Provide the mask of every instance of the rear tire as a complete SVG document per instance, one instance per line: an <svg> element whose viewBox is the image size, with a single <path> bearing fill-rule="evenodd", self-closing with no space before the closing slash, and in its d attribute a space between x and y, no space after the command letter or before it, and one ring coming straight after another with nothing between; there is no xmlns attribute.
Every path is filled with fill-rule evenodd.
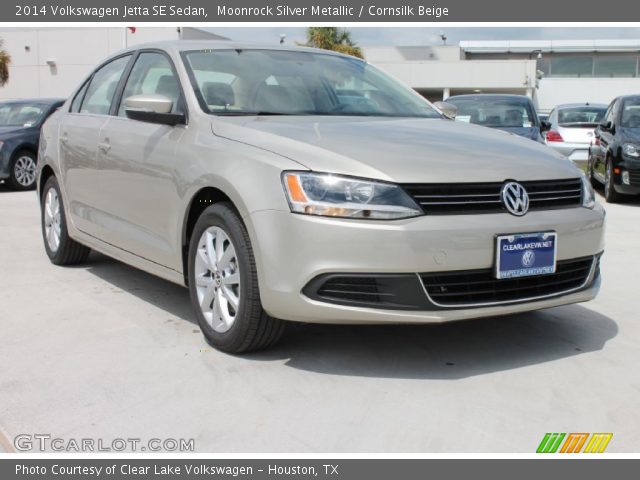
<svg viewBox="0 0 640 480"><path fill-rule="evenodd" d="M21 150L15 153L11 162L10 175L8 182L11 188L18 191L31 190L36 187L36 178L37 158L35 154L27 150Z"/></svg>
<svg viewBox="0 0 640 480"><path fill-rule="evenodd" d="M621 202L624 198L624 196L615 191L613 176L613 165L611 159L608 159L606 165L605 179L604 190L604 194L605 200L609 203L617 203Z"/></svg>
<svg viewBox="0 0 640 480"><path fill-rule="evenodd" d="M215 348L230 353L240 353L264 349L276 343L284 332L285 322L271 317L262 309L255 260L251 244L246 228L240 217L230 204L222 202L206 208L197 221L190 240L188 262L188 279L191 302L200 327L207 341Z"/></svg>
<svg viewBox="0 0 640 480"><path fill-rule="evenodd" d="M41 203L41 224L45 250L51 262L57 265L77 265L85 262L90 252L89 248L73 240L68 234L66 219L62 197L57 179L52 175L44 185Z"/></svg>

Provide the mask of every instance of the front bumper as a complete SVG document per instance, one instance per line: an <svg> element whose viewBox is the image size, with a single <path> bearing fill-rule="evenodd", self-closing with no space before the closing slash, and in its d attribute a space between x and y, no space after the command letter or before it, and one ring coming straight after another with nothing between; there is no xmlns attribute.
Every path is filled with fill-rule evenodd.
<svg viewBox="0 0 640 480"><path fill-rule="evenodd" d="M555 230L558 234L557 260L562 260L596 255L604 249L604 209L598 205L594 209L576 208L531 212L520 218L505 213L447 216L426 216L396 221L359 221L308 216L273 210L254 212L248 222L256 256L263 308L272 316L286 320L320 323L427 323L507 314L590 300L596 295L600 283L599 276L582 290L563 295L529 302L469 308L414 310L380 309L334 304L310 298L302 292L312 279L324 274L337 273L364 273L395 274L436 272L492 268L494 261L494 235L500 234L533 232Z"/></svg>

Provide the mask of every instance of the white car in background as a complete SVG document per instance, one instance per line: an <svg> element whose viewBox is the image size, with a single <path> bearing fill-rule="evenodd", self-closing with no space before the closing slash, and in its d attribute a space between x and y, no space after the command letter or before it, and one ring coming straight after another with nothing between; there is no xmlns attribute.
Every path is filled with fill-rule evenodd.
<svg viewBox="0 0 640 480"><path fill-rule="evenodd" d="M587 162L590 145L594 140L594 130L604 116L607 106L603 104L579 103L560 105L554 108L549 116L550 128L546 133L546 144L574 162L583 163Z"/></svg>

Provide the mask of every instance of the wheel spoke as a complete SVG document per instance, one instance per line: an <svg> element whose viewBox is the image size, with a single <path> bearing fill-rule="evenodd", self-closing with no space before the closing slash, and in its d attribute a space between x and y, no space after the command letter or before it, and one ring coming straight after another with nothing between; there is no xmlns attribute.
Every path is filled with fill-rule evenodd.
<svg viewBox="0 0 640 480"><path fill-rule="evenodd" d="M221 304L219 291L215 296L215 300L213 308L213 327L220 326L220 322L226 325L226 320L224 317Z"/></svg>
<svg viewBox="0 0 640 480"><path fill-rule="evenodd" d="M213 236L210 232L206 232L205 236L206 240L206 249L208 260L208 264L212 271L215 270L216 263L216 251L214 245L215 238Z"/></svg>
<svg viewBox="0 0 640 480"><path fill-rule="evenodd" d="M221 255L218 261L218 268L222 270L227 269L231 260L235 257L235 251L234 247L229 243L225 252Z"/></svg>
<svg viewBox="0 0 640 480"><path fill-rule="evenodd" d="M209 288L207 288L204 294L200 303L201 307L203 311L211 311L213 301L215 297L216 292L212 283Z"/></svg>
<svg viewBox="0 0 640 480"><path fill-rule="evenodd" d="M222 280L222 284L225 285L234 285L239 284L239 275L237 271L233 273L223 277Z"/></svg>
<svg viewBox="0 0 640 480"><path fill-rule="evenodd" d="M225 299L230 303L234 311L237 312L238 310L239 300L228 287L224 286L220 288L220 290Z"/></svg>
<svg viewBox="0 0 640 480"><path fill-rule="evenodd" d="M223 231L219 230L216 235L215 242L216 240L215 248L217 257L216 258L216 263L219 265L224 254L224 243L227 238Z"/></svg>
<svg viewBox="0 0 640 480"><path fill-rule="evenodd" d="M208 288L212 286L213 282L213 280L210 276L206 275L201 275L203 276L197 276L196 279L196 286L204 288Z"/></svg>

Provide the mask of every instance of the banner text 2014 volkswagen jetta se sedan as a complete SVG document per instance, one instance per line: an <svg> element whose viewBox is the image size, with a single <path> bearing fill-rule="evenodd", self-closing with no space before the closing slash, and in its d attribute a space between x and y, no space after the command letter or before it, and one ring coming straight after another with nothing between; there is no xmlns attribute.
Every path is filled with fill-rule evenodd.
<svg viewBox="0 0 640 480"><path fill-rule="evenodd" d="M213 346L232 353L268 347L278 340L287 321L330 323L425 323L502 315L586 301L595 297L600 283L598 263L603 249L604 212L585 177L571 163L547 147L507 133L451 121L417 93L363 61L335 53L301 48L269 48L223 42L182 41L140 46L118 53L97 68L42 128L38 176L44 246L53 264L81 264L92 249L174 282L188 286L194 311L204 334Z"/></svg>

